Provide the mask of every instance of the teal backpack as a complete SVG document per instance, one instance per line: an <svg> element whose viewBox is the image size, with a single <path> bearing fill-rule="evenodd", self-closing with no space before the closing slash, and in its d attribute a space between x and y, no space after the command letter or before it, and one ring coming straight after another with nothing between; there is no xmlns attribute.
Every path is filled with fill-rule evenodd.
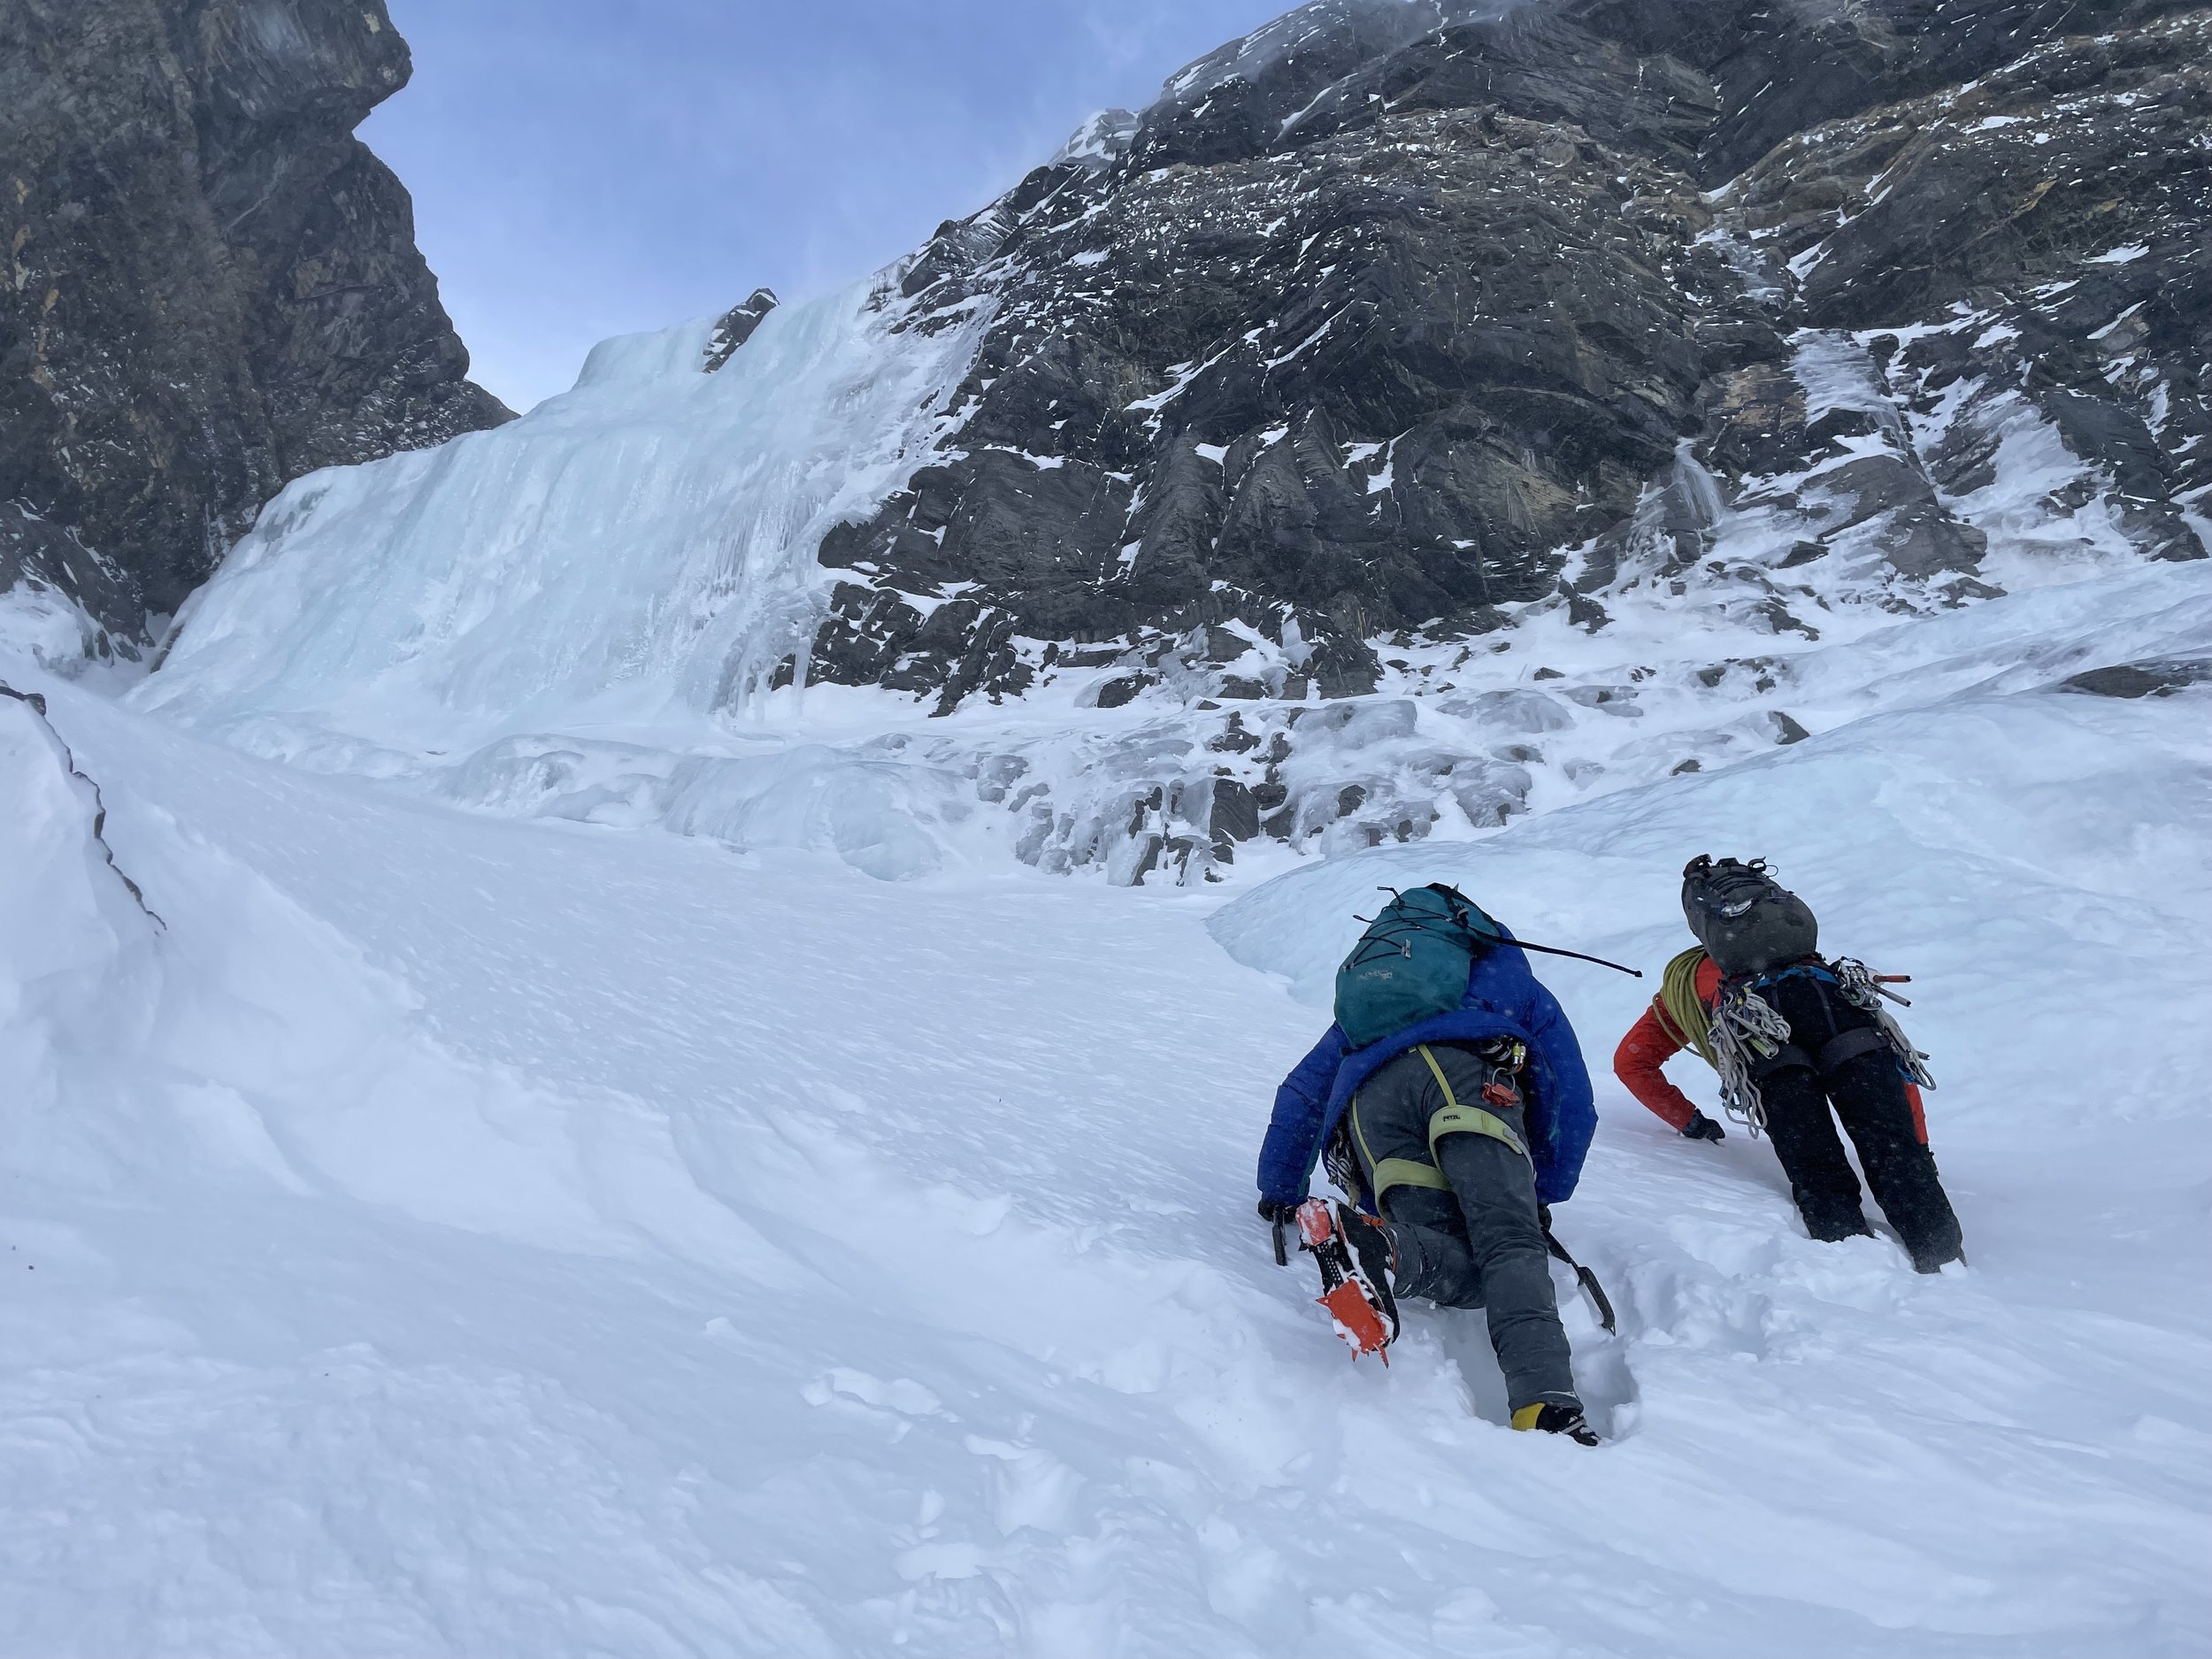
<svg viewBox="0 0 2212 1659"><path fill-rule="evenodd" d="M1339 969L1335 987L1335 1020L1352 1048L1363 1048L1434 1016L1457 1010L1462 1005L1475 961L1503 935L1500 926L1455 888L1439 883L1396 894L1374 919Z"/></svg>

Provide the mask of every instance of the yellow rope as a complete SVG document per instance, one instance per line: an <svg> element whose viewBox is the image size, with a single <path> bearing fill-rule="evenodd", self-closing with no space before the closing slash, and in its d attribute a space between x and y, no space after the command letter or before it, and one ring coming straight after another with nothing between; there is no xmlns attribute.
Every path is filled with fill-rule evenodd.
<svg viewBox="0 0 2212 1659"><path fill-rule="evenodd" d="M1695 990L1699 972L1708 959L1704 949L1694 947L1673 958L1666 966L1655 1005L1676 1035L1709 1064L1717 1066L1717 1057L1710 1039L1710 1014Z"/></svg>

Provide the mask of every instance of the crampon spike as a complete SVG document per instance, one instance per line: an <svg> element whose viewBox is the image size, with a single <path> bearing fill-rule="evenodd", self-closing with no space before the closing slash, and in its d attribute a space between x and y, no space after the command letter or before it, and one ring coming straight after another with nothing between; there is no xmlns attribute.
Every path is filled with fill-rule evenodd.
<svg viewBox="0 0 2212 1659"><path fill-rule="evenodd" d="M1336 1224L1327 1200L1310 1198L1298 1207L1294 1219L1299 1229L1301 1249L1319 1253L1336 1235Z"/></svg>
<svg viewBox="0 0 2212 1659"><path fill-rule="evenodd" d="M1295 1214L1301 1249L1315 1256L1323 1282L1323 1294L1317 1302L1330 1314L1335 1332L1352 1348L1355 1358L1377 1353L1388 1364L1387 1348L1397 1333L1394 1310L1386 1315L1387 1294L1367 1283L1359 1260L1333 1206L1326 1200L1309 1199Z"/></svg>
<svg viewBox="0 0 2212 1659"><path fill-rule="evenodd" d="M1317 1300L1330 1313L1336 1333L1353 1348L1355 1359L1369 1354L1379 1354L1386 1366L1389 1363L1388 1350L1389 1337L1383 1322L1357 1284L1347 1279Z"/></svg>

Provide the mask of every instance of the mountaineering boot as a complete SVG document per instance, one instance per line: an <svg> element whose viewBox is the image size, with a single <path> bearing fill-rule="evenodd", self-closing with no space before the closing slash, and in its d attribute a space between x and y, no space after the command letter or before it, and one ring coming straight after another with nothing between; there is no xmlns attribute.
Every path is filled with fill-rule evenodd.
<svg viewBox="0 0 2212 1659"><path fill-rule="evenodd" d="M1816 1242L1837 1242L1849 1238L1875 1236L1873 1229L1862 1214L1811 1214L1804 1217L1809 1236Z"/></svg>
<svg viewBox="0 0 2212 1659"><path fill-rule="evenodd" d="M1545 1402L1523 1407L1512 1413L1511 1426L1517 1431L1537 1431L1563 1435L1580 1445L1594 1448L1601 1443L1599 1436L1588 1424L1582 1407L1577 1402Z"/></svg>
<svg viewBox="0 0 2212 1659"><path fill-rule="evenodd" d="M1962 1242L1955 1240L1925 1247L1911 1252L1915 1271L1925 1275L1939 1275L1945 1265L1955 1262L1963 1267L1966 1262Z"/></svg>
<svg viewBox="0 0 2212 1659"><path fill-rule="evenodd" d="M1353 1348L1356 1358L1369 1353L1379 1354L1387 1364L1387 1348L1399 1333L1399 1317L1388 1280L1393 1252L1383 1224L1343 1203L1313 1197L1302 1205L1296 1214L1301 1248L1316 1256L1324 1287L1319 1303L1329 1311L1337 1331Z"/></svg>

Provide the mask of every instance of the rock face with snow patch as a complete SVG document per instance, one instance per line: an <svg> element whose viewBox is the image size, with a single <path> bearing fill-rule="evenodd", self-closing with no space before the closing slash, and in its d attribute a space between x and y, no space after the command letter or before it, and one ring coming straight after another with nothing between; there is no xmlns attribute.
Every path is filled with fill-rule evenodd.
<svg viewBox="0 0 2212 1659"><path fill-rule="evenodd" d="M1386 636L1478 634L1554 593L1596 627L1621 580L1696 580L1727 511L1757 510L1797 565L1839 555L1881 603L1936 606L1992 591L1972 498L2005 438L2047 443L2070 511L2096 503L2133 545L2166 558L2202 555L2186 513L2201 498L2207 180L2203 133L2205 14L2006 4L1956 16L1899 6L1565 4L1519 9L1332 0L1303 8L1184 72L1144 116L1108 124L975 219L946 226L904 276L910 295L998 296L996 322L958 398L964 426L877 516L832 534L823 562L847 573L809 668L818 679L891 687L952 707L1110 667L1101 703L1139 695L1173 663L1213 671L1218 697L1336 695L1375 690ZM1783 568L1742 570L1780 632L1816 632Z"/></svg>
<svg viewBox="0 0 2212 1659"><path fill-rule="evenodd" d="M410 57L380 0L0 0L0 589L24 579L61 588L126 639L178 606L283 483L309 471L426 445L510 418L497 401L466 380L467 359L414 242L410 202L397 180L351 134L371 109L406 82Z"/></svg>
<svg viewBox="0 0 2212 1659"><path fill-rule="evenodd" d="M1885 387L1916 416L1949 415L1945 438L1931 449L1929 476L1951 498L1970 497L1993 476L1995 450L2026 414L2041 418L2078 465L2060 485L2080 502L2108 495L2131 535L2161 557L2200 557L2204 548L2184 515L2212 486L2212 13L2198 11L2093 37L2050 41L1970 84L1817 127L1778 147L1742 180L1735 218L1790 261L1800 315L1811 326L1866 333Z"/></svg>
<svg viewBox="0 0 2212 1659"><path fill-rule="evenodd" d="M2204 551L2205 9L2073 11L2002 1L1971 12L1810 1L1778 9L1571 0L1506 11L1432 0L1333 0L1302 8L1179 75L1148 111L1102 115L1002 200L851 291L780 307L764 289L724 316L601 347L576 389L503 430L296 484L195 600L144 701L268 755L400 779L481 808L832 851L879 876L917 876L977 854L1127 882L1240 878L1301 855L1475 835L1592 795L1752 762L1916 692L1893 661L1859 679L1853 646L1915 617L1934 641L1985 599L2017 616L2083 578L2149 583ZM2122 653L2041 639L2003 662L2030 687L2115 665L2200 657L2199 637L2147 622Z"/></svg>
<svg viewBox="0 0 2212 1659"><path fill-rule="evenodd" d="M718 320L703 355L703 365L707 373L715 373L726 366L733 354L748 342L767 315L780 302L773 291L763 287Z"/></svg>

